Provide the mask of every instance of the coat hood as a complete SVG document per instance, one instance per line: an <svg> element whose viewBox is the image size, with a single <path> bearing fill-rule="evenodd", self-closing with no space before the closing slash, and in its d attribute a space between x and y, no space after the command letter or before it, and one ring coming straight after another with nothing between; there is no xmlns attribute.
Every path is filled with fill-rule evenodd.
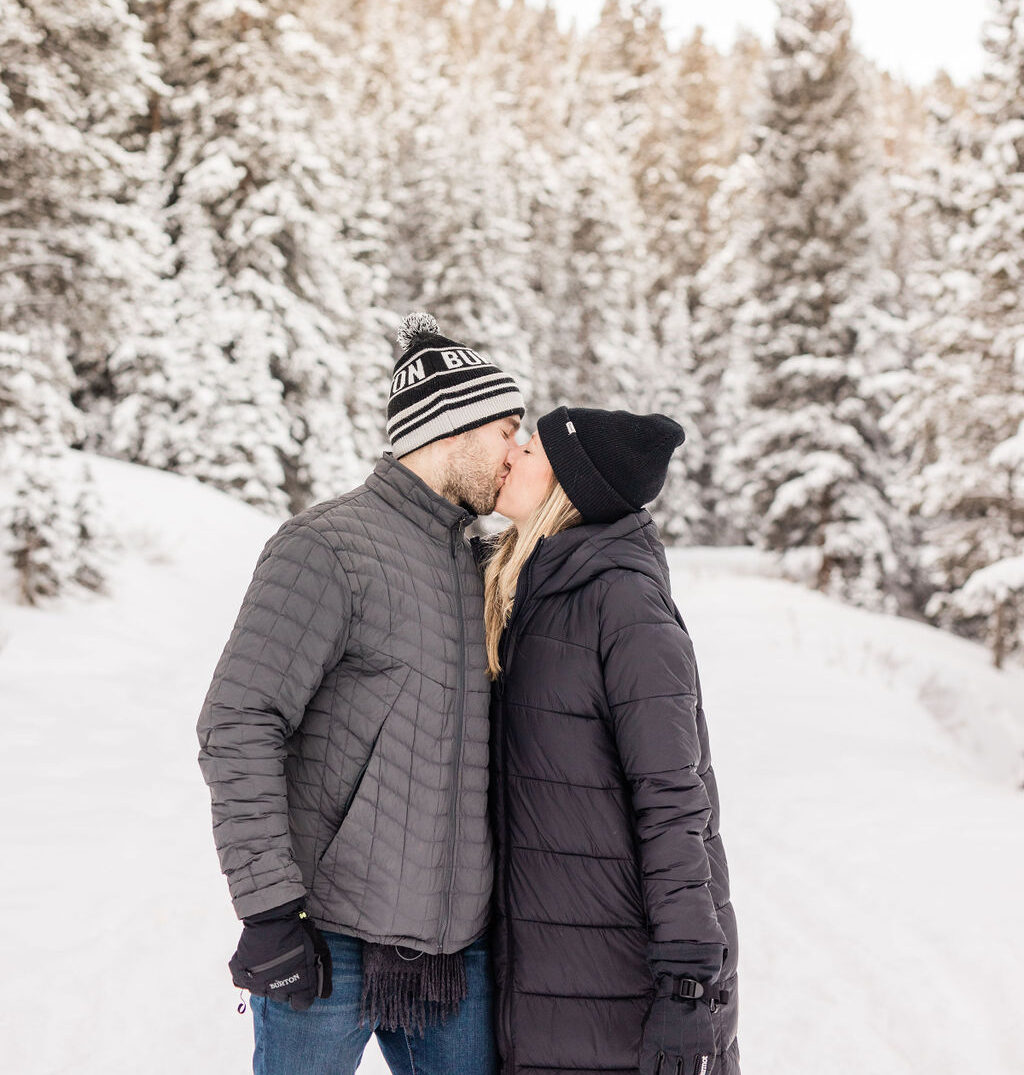
<svg viewBox="0 0 1024 1075"><path fill-rule="evenodd" d="M577 526L544 539L536 549L529 568L529 596L533 598L576 589L610 570L632 570L648 575L669 593L669 574L666 556L655 524L647 509L641 509L609 524L586 524Z"/></svg>

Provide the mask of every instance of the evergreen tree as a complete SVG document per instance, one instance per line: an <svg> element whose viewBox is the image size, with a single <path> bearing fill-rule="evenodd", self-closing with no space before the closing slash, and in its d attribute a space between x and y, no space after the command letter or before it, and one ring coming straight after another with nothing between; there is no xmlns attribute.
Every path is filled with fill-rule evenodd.
<svg viewBox="0 0 1024 1075"><path fill-rule="evenodd" d="M558 368L562 394L579 405L634 410L649 405L656 383L655 350L646 299L648 266L642 217L628 173L612 164L615 159L600 120L593 119L576 132L575 151L563 164L573 195L567 266L568 290L558 333L566 342Z"/></svg>
<svg viewBox="0 0 1024 1075"><path fill-rule="evenodd" d="M635 79L629 72L631 43L632 15L623 15L614 0L607 1L600 21L570 60L571 79L566 91L566 134L552 153L560 180L552 208L533 241L556 251L561 268L544 300L555 313L551 331L549 373L539 395L545 407L567 401L582 405L638 409L653 395L656 356L647 300L650 278L645 224L634 181L632 154L622 147L639 134L642 95L633 95ZM638 23L648 41L661 32L652 15Z"/></svg>
<svg viewBox="0 0 1024 1075"><path fill-rule="evenodd" d="M69 400L74 375L59 346L50 341L0 332L0 472L9 483L0 514L0 546L13 564L21 601L31 604L59 595L75 584L93 590L103 588L102 545L96 524L95 491L86 471L76 463L66 446L77 434L80 419Z"/></svg>
<svg viewBox="0 0 1024 1075"><path fill-rule="evenodd" d="M989 58L985 75L966 108L949 107L949 94L937 103L934 145L911 190L922 226L911 281L919 310L913 328L920 350L904 393L889 415L888 426L908 460L901 500L924 520L929 589L937 594L927 608L945 625L979 637L990 628L979 610L980 594L991 592L976 580L989 566L1020 555L1024 548L1019 467L1012 450L1024 412L1024 317L1020 310L1019 285L1024 265L1024 22L1019 2L995 2L984 40Z"/></svg>
<svg viewBox="0 0 1024 1075"><path fill-rule="evenodd" d="M575 291L570 263L576 194L574 180L565 164L575 151L575 138L570 129L572 108L578 91L575 75L578 64L575 41L559 31L552 6L539 10L524 0L516 0L510 6L489 52L500 60L494 70L496 97L516 147L510 159L521 223L526 233L520 247L525 259L520 271L525 274L526 293L519 316L530 355L531 377L527 390L528 423L566 398L562 370L571 363L579 345L572 317L566 317Z"/></svg>
<svg viewBox="0 0 1024 1075"><path fill-rule="evenodd" d="M654 0L605 0L598 23L583 41L578 78L580 91L577 106L586 119L602 116L616 155L628 160L635 182L639 177L636 172L645 168L644 151L649 155L659 148L651 145L652 128L661 118L658 107L668 56L668 48L661 22L661 6Z"/></svg>
<svg viewBox="0 0 1024 1075"><path fill-rule="evenodd" d="M687 429L687 444L672 460L655 516L667 541L709 541L712 522L705 492L710 480L709 440L713 424L712 395L703 391L694 338L694 313L699 303L698 275L710 252L710 202L723 176L724 118L721 105L720 58L698 29L677 54L667 56L661 68L650 128L640 151L640 163L636 171L639 198L647 224L649 256L654 275L648 298L662 379L654 406L678 418Z"/></svg>
<svg viewBox="0 0 1024 1075"><path fill-rule="evenodd" d="M351 484L363 471L349 418L351 370L375 360L381 344L373 312L379 287L359 254L361 193L350 180L357 167L349 145L348 105L341 57L332 56L302 22L303 7L279 2L188 0L170 6L151 0L141 5L171 93L158 122L166 154L166 222L171 241L170 306L176 327L175 347L202 387L196 394L182 393L177 362L165 355L129 356L119 394L127 408L137 408L137 396L147 399L142 425L156 427L155 444L172 446L166 457L188 472L275 509L293 510ZM183 408L188 426L219 431L187 448L168 428ZM140 369L152 376L143 392L133 375Z"/></svg>
<svg viewBox="0 0 1024 1075"><path fill-rule="evenodd" d="M960 589L949 595L937 593L928 610L940 619L985 638L991 647L995 666L1000 669L1008 655L1024 656L1024 551L1024 479L1024 420L1016 434L999 444L989 456L989 462L998 475L1004 490L998 521L1006 523L1004 553L992 562L974 572Z"/></svg>
<svg viewBox="0 0 1024 1075"><path fill-rule="evenodd" d="M0 157L5 162L0 177L0 306L4 328L59 340L79 377L87 382L117 342L148 279L154 233L138 195L153 177L143 140L149 95L161 89L137 20L130 15L124 0L87 0L71 5L52 0L23 3L0 0Z"/></svg>
<svg viewBox="0 0 1024 1075"><path fill-rule="evenodd" d="M758 110L765 91L766 65L765 46L759 37L749 30L740 28L732 47L723 60L721 78L721 105L723 120L721 155L726 165L732 164L747 147L752 123L756 121Z"/></svg>
<svg viewBox="0 0 1024 1075"><path fill-rule="evenodd" d="M394 155L388 199L391 258L388 267L392 310L426 309L437 318L443 330L486 353L517 378L529 400L532 377L528 322L536 299L530 287L527 212L522 193L529 166L524 139L498 103L497 44L487 47L486 41L499 27L497 5L483 5L474 19L472 8L463 16L429 20L416 41L416 62L407 62L395 92L399 107L387 127Z"/></svg>
<svg viewBox="0 0 1024 1075"><path fill-rule="evenodd" d="M2 514L8 534L7 552L15 570L20 599L26 604L36 604L45 599L59 596L73 586L93 591L102 590L104 585L104 569L98 532L94 521L96 517L95 491L88 470L69 468L65 452L51 455L36 455L21 468L14 487L12 501ZM62 495L71 480L77 484L78 494L72 501Z"/></svg>
<svg viewBox="0 0 1024 1075"><path fill-rule="evenodd" d="M721 259L722 273L733 289L750 283L735 312L729 333L731 390L721 396L732 407L720 417L724 446L716 466L725 511L738 517L745 533L769 548L789 552L789 564L801 564L818 588L875 607L897 608L906 602L910 578L905 559L905 523L887 501L886 444L879 427L881 404L876 376L900 362L887 330L890 280L882 270L878 236L886 234L885 223L872 213L876 171L845 0L783 0L769 67L767 93L750 159L752 182L732 259Z"/></svg>
<svg viewBox="0 0 1024 1075"><path fill-rule="evenodd" d="M25 600L58 594L70 581L96 588L102 580L94 558L94 536L84 521L94 510L92 487L77 474L66 449L84 438L85 428L71 401L94 391L106 356L131 330L131 311L147 283L153 234L137 195L151 178L142 138L150 95L161 88L146 52L141 27L122 0L88 0L72 5L46 0L23 3L0 0L0 237L0 424L0 456L15 493L5 520Z"/></svg>

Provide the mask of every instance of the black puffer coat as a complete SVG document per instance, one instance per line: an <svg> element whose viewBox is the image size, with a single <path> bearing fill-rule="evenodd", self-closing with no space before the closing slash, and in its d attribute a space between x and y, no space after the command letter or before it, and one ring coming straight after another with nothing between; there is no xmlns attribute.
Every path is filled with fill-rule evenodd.
<svg viewBox="0 0 1024 1075"><path fill-rule="evenodd" d="M692 645L671 599L665 554L649 514L642 510L610 525L583 525L541 541L521 574L511 620L502 640L502 674L493 692L491 742L492 800L497 856L493 949L498 992L496 1030L504 1073L637 1072L642 1028L656 986L648 962L648 943L687 941L727 950L720 982L733 998L713 1015L717 1056L709 1072L738 1074L735 984L737 945L724 850L718 832L718 802Z"/></svg>

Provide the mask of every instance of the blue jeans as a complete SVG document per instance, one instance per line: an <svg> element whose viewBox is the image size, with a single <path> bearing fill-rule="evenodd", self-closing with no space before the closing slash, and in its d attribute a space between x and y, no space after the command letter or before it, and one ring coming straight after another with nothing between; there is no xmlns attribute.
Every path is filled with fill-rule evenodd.
<svg viewBox="0 0 1024 1075"><path fill-rule="evenodd" d="M383 1055L393 1075L493 1075L497 1071L491 1020L491 982L486 940L480 939L464 950L468 996L444 1025L427 1026L423 1037L415 1030L386 1031L377 1026L359 1025L362 984L362 941L342 934L324 932L333 961L333 990L330 998L316 1000L308 1011L294 1012L286 1005L257 996L251 998L255 1032L254 1075L354 1075L371 1034L375 1032Z"/></svg>

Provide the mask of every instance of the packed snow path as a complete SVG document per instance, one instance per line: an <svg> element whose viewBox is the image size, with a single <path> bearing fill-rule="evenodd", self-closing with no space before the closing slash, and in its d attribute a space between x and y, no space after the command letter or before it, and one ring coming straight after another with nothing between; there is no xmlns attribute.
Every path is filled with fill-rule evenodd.
<svg viewBox="0 0 1024 1075"><path fill-rule="evenodd" d="M1018 1075L1023 1070L1024 954L1024 792L1019 790L1024 674L992 672L981 649L918 625L853 610L765 574L756 557L746 552L691 550L671 554L675 595L693 636L702 674L741 938L741 1046L747 1075L958 1075L965 1071ZM189 480L97 459L96 478L128 547L113 575L112 595L38 612L0 601L0 698L7 740L0 761L0 798L7 836L2 892L2 1067L12 1073L240 1075L250 1068L251 1024L239 1015L225 966L239 932L213 850L207 793L196 764L194 719L259 550L277 523ZM386 1070L371 1045L360 1072L378 1075Z"/></svg>

